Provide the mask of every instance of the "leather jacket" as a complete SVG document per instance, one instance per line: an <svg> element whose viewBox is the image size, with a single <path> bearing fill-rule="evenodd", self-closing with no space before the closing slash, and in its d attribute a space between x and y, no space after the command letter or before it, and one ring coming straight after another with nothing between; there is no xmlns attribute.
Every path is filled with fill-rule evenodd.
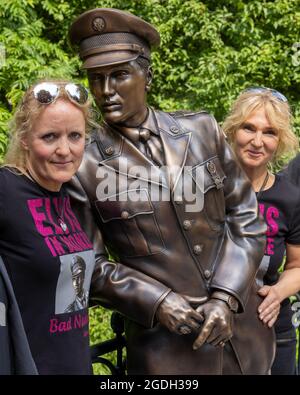
<svg viewBox="0 0 300 395"><path fill-rule="evenodd" d="M169 332L154 321L157 306L170 290L192 296L210 296L213 290L220 290L232 295L239 301L239 311L234 317L234 337L230 340L241 374L267 374L273 361L275 346L273 330L263 326L257 315L257 308L261 300L257 293L255 276L264 252L265 226L258 214L256 198L248 180L236 162L235 158L214 118L206 113L167 113L151 110L151 116L159 132L168 168L158 168L127 139L107 125L103 125L92 137L87 149L80 169L70 185L70 192L73 197L73 207L81 217L83 225L95 244L98 268L93 278L92 297L99 302L112 307L129 317L126 327L128 371L135 374L221 374L223 370L223 354L226 350L206 344L196 351L191 350L195 334L180 336ZM199 193L198 209L195 210L182 191L187 182ZM164 193L169 199L153 199L153 191ZM128 191L139 196L137 200L121 198L129 195ZM122 264L109 262L106 249L114 259ZM100 232L96 232L95 221ZM143 170L134 172L142 166Z"/></svg>

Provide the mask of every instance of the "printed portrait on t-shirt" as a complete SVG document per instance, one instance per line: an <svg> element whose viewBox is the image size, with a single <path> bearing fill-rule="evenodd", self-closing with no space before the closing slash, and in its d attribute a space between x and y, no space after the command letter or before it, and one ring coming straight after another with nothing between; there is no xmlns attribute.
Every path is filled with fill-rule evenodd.
<svg viewBox="0 0 300 395"><path fill-rule="evenodd" d="M60 275L59 275L56 292L55 310L55 314L72 313L84 309L88 307L88 300L90 284L94 265L94 255L93 251L86 251L78 253L60 256L61 266Z"/></svg>

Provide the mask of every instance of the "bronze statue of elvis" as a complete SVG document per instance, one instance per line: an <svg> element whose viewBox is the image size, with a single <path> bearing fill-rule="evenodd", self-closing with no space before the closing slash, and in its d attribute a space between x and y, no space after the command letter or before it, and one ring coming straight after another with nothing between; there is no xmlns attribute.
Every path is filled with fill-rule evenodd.
<svg viewBox="0 0 300 395"><path fill-rule="evenodd" d="M87 72L90 88L104 121L94 132L88 145L82 165L70 186L74 201L96 249L98 272L92 291L92 299L121 312L126 316L127 366L129 374L268 374L274 354L274 333L258 320L256 309L260 301L255 282L255 275L263 255L265 227L258 215L256 198L249 183L237 164L214 118L204 111L168 113L155 110L147 106L147 96L153 77L150 62L151 49L159 44L159 34L153 26L132 14L120 10L99 8L84 13L75 20L70 29L70 42L79 48L79 53ZM185 166L190 168L190 178L182 182L191 182L203 195L203 208L195 212L187 209L186 196L177 194L177 184L182 181ZM118 180L113 196L101 196L96 189L101 183L101 168L114 180ZM154 184L161 189L168 187L170 200L151 200L150 187ZM139 184L135 191L141 198L133 201L129 198L128 179ZM161 176L154 178L130 174L130 169L139 165L149 174ZM197 184L196 169L201 170L203 180ZM107 251L115 258L115 262L108 261ZM108 282L106 275L108 271L113 274ZM129 171L122 173L125 163Z"/></svg>

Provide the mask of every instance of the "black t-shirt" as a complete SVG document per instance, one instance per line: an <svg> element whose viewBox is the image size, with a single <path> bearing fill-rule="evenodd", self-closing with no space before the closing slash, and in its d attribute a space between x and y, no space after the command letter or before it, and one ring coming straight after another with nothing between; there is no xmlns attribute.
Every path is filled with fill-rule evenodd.
<svg viewBox="0 0 300 395"><path fill-rule="evenodd" d="M8 297L5 284L2 277L0 272L0 357L0 375L5 375L14 374L13 357L12 359L13 352L11 343L11 339L9 331L9 328L7 320L7 309L9 304L8 301Z"/></svg>
<svg viewBox="0 0 300 395"><path fill-rule="evenodd" d="M258 281L259 285L273 285L278 281L279 277L278 270L282 264L285 253L285 244L300 244L300 189L290 182L284 174L276 174L275 181L272 187L265 191L261 192L258 198L260 212L263 216L267 225L267 240L265 254L258 272ZM275 329L278 334L292 328L292 312L288 298L281 303L281 310L278 319L275 324Z"/></svg>
<svg viewBox="0 0 300 395"><path fill-rule="evenodd" d="M69 198L63 188L58 192L47 191L25 176L15 174L3 167L0 171L0 252L10 277L19 306L32 354L40 374L92 374L89 344L89 330L87 298L94 265L94 254L91 244L72 211Z"/></svg>

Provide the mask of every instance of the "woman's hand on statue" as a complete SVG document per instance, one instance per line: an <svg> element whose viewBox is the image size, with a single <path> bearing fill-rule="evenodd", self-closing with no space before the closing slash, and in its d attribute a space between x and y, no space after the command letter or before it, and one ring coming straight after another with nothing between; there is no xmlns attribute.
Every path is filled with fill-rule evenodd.
<svg viewBox="0 0 300 395"><path fill-rule="evenodd" d="M259 317L262 322L267 325L271 328L277 320L278 315L280 311L280 297L275 287L266 285L259 289L258 294L264 298L263 302L259 305L258 310Z"/></svg>

